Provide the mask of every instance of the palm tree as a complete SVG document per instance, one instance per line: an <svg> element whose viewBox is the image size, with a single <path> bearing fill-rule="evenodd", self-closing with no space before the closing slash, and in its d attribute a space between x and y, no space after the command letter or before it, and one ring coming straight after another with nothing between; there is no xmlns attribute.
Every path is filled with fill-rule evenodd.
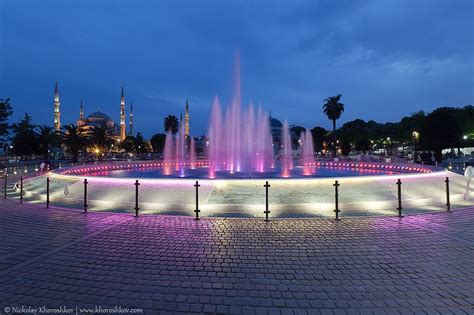
<svg viewBox="0 0 474 315"><path fill-rule="evenodd" d="M96 127L92 128L88 138L89 140L89 150L93 152L100 160L103 155L104 151L105 153L115 141L110 132L109 129L103 126L99 126L101 127Z"/></svg>
<svg viewBox="0 0 474 315"><path fill-rule="evenodd" d="M323 110L324 112L331 121L332 119L333 125L333 134L332 132L333 140L333 155L335 158L336 154L336 120L340 118L341 115L344 111L344 104L343 104L339 102L342 96L343 95L339 94L337 96L333 96L325 99L324 101L326 102L323 106Z"/></svg>
<svg viewBox="0 0 474 315"><path fill-rule="evenodd" d="M64 144L66 151L72 155L74 163L76 162L80 151L84 150L87 145L87 139L84 135L84 132L82 128L74 125L75 124L71 124L64 127L65 130L62 134L62 143Z"/></svg>
<svg viewBox="0 0 474 315"><path fill-rule="evenodd" d="M168 115L164 120L164 131L166 132L171 131L171 132L174 136L178 131L179 126L179 122L177 117L173 115Z"/></svg>
<svg viewBox="0 0 474 315"><path fill-rule="evenodd" d="M59 135L53 130L55 129L51 127L46 125L42 125L44 126L39 126L37 133L36 131L39 147L40 152L44 160L49 160L49 155L50 149L59 143Z"/></svg>
<svg viewBox="0 0 474 315"><path fill-rule="evenodd" d="M128 135L120 144L120 148L124 150L127 153L131 153L135 151L135 145L136 139L134 136Z"/></svg>

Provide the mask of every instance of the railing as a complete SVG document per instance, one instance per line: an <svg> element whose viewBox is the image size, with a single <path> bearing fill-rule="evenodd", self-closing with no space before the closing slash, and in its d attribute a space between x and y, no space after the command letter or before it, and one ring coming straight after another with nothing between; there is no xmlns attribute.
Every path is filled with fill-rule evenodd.
<svg viewBox="0 0 474 315"><path fill-rule="evenodd" d="M339 207L339 197L341 184L336 179L333 185L335 189L334 202L335 219L340 221L340 215L341 211ZM403 182L400 178L393 184L397 186L397 205L398 217L403 218L402 211L403 210L402 203L402 186ZM265 189L265 204L264 211L265 221L269 221L270 207L269 200L270 186L269 181L265 181L264 187ZM139 202L139 191L140 181L136 180L134 184L135 188L135 205L134 209L135 211L134 216L138 218L140 209ZM199 188L201 185L196 180L194 185L195 189L196 207L194 211L196 220L200 220L199 215L201 211L199 208ZM444 181L446 189L445 188L446 196L446 204L445 204L447 212L451 212L450 193L450 182L449 177L446 177ZM86 177L83 183L84 198L83 201L83 213L87 213L88 203L88 181ZM46 208L49 208L51 203L50 196L50 184L51 180L48 176L45 181L46 189ZM14 189L15 190L19 189L20 193L20 203L23 203L23 176L20 176L19 186ZM5 190L4 198L7 199L7 191Z"/></svg>

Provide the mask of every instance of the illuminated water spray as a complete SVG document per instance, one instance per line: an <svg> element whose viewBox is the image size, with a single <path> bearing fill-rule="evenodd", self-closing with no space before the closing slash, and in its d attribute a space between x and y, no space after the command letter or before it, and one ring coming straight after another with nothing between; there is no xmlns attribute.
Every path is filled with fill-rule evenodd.
<svg viewBox="0 0 474 315"><path fill-rule="evenodd" d="M272 138L270 131L268 116L260 106L256 110L252 104L246 107L242 107L241 102L240 69L239 58L237 55L235 74L235 78L234 95L231 104L224 111L217 96L214 99L208 135L209 144L207 149L208 159L210 163L209 175L212 179L218 171L226 170L231 173L238 172L263 172L270 168L273 159Z"/></svg>

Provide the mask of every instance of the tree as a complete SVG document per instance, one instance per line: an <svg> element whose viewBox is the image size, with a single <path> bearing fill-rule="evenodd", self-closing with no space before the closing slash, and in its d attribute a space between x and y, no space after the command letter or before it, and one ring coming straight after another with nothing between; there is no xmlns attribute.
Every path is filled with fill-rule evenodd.
<svg viewBox="0 0 474 315"><path fill-rule="evenodd" d="M164 120L164 131L166 132L171 131L174 136L178 131L179 127L179 122L177 117L173 115L168 115Z"/></svg>
<svg viewBox="0 0 474 315"><path fill-rule="evenodd" d="M92 128L88 138L89 142L89 148L100 160L105 152L108 151L111 146L115 141L108 128L103 126L99 126L101 127L96 127Z"/></svg>
<svg viewBox="0 0 474 315"><path fill-rule="evenodd" d="M6 138L8 134L8 126L9 128L8 121L9 118L12 114L12 110L11 106L9 102L10 101L9 97L4 99L0 99L0 144L2 144L6 142Z"/></svg>
<svg viewBox="0 0 474 315"><path fill-rule="evenodd" d="M130 153L135 152L135 144L136 140L134 136L130 136L129 134L121 143L121 147L125 152Z"/></svg>
<svg viewBox="0 0 474 315"><path fill-rule="evenodd" d="M149 143L144 139L143 135L139 132L138 131L136 138L135 136L135 141L134 145L136 153L141 155L149 151L150 147Z"/></svg>
<svg viewBox="0 0 474 315"><path fill-rule="evenodd" d="M441 153L442 149L460 147L462 142L463 133L461 128L449 110L445 108L440 108L427 115L421 127L420 134L420 144L421 148L434 151L437 161L441 161L442 157Z"/></svg>
<svg viewBox="0 0 474 315"><path fill-rule="evenodd" d="M73 123L64 127L65 130L62 134L62 143L64 144L66 151L71 154L74 162L76 162L78 158L80 151L84 150L88 143L87 139L84 135L84 130L80 127L75 126Z"/></svg>
<svg viewBox="0 0 474 315"><path fill-rule="evenodd" d="M368 138L369 127L367 123L363 120L359 119L355 119L355 120L347 122L340 128L337 131L340 140L348 141L354 143L360 140Z"/></svg>
<svg viewBox="0 0 474 315"><path fill-rule="evenodd" d="M301 135L301 133L306 131L306 129L304 127L300 126L291 126L290 129L290 131L293 131L298 139Z"/></svg>
<svg viewBox="0 0 474 315"><path fill-rule="evenodd" d="M150 143L153 149L153 151L157 152L161 152L163 151L166 139L166 134L156 134L152 136L150 140Z"/></svg>
<svg viewBox="0 0 474 315"><path fill-rule="evenodd" d="M419 132L424 120L427 117L423 111L419 111L414 113L407 117L403 117L397 125L398 125L396 137L395 137L398 141L406 143L411 143L413 137L412 135L414 131Z"/></svg>
<svg viewBox="0 0 474 315"><path fill-rule="evenodd" d="M344 156L348 156L351 150L351 145L349 141L342 141L341 146L341 154Z"/></svg>
<svg viewBox="0 0 474 315"><path fill-rule="evenodd" d="M367 151L371 149L371 143L369 140L365 139L360 139L362 140L358 140L355 145L355 149L360 152L361 151L365 154Z"/></svg>
<svg viewBox="0 0 474 315"><path fill-rule="evenodd" d="M333 140L333 155L335 158L336 154L336 123L337 119L339 119L344 110L344 104L343 104L339 102L342 96L343 95L339 94L337 96L333 96L326 99L325 98L325 103L323 106L323 111L332 122L333 124L333 132L332 136Z"/></svg>
<svg viewBox="0 0 474 315"><path fill-rule="evenodd" d="M53 128L49 126L44 125L39 127L39 129L37 133L37 137L39 146L39 152L44 160L49 160L49 155L50 149L59 143L58 135L54 130Z"/></svg>
<svg viewBox="0 0 474 315"><path fill-rule="evenodd" d="M31 117L26 112L24 118L18 123L12 124L13 135L12 139L13 151L14 154L21 156L22 159L27 158L39 151L39 147L38 142L36 138L35 127L31 122Z"/></svg>
<svg viewBox="0 0 474 315"><path fill-rule="evenodd" d="M321 127L316 126L310 130L312 135L313 140L313 144L315 152L320 152L323 148L323 142L325 142L328 134L327 130Z"/></svg>

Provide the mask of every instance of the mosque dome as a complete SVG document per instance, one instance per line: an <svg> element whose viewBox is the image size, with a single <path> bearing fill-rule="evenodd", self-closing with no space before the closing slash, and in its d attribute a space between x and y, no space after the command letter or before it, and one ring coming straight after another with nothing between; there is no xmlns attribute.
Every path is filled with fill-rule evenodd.
<svg viewBox="0 0 474 315"><path fill-rule="evenodd" d="M106 114L100 111L100 110L98 111L93 113L87 116L87 117L84 121L87 126L92 127L105 127L110 129L114 129L115 128L115 124L113 120Z"/></svg>
<svg viewBox="0 0 474 315"><path fill-rule="evenodd" d="M269 117L270 123L270 127L273 128L282 128L283 124L278 119L271 117Z"/></svg>
<svg viewBox="0 0 474 315"><path fill-rule="evenodd" d="M109 116L104 113L100 111L98 111L89 115L88 118L91 119L98 120L109 121L112 119Z"/></svg>

